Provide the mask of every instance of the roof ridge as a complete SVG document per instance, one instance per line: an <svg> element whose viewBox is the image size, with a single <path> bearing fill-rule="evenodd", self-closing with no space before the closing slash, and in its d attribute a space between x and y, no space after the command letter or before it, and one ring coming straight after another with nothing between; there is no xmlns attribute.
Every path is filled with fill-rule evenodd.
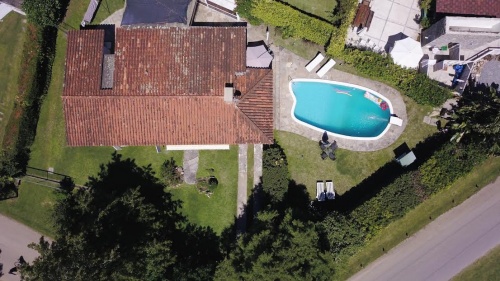
<svg viewBox="0 0 500 281"><path fill-rule="evenodd" d="M251 95L254 91L260 84L265 77L271 72L272 72L272 69L268 69L268 71L263 74L252 87L252 88L248 90L246 94L245 94L241 97L240 101L244 101L249 98L246 97Z"/></svg>
<svg viewBox="0 0 500 281"><path fill-rule="evenodd" d="M264 132L255 124L252 119L243 112L240 108L236 106L237 110L236 109L237 114L240 114L244 119L248 121L247 123L254 129L258 131L260 135L261 139L268 139L268 138ZM271 139L270 141L272 141ZM239 139L239 136L238 137Z"/></svg>

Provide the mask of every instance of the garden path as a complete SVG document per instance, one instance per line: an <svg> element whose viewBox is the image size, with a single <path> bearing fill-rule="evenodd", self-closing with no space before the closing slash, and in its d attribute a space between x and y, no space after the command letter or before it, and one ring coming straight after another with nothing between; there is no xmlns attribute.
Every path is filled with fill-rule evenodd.
<svg viewBox="0 0 500 281"><path fill-rule="evenodd" d="M237 215L236 213L237 221L236 226L238 234L245 232L246 228L246 218L247 218L245 209L247 204L247 178L248 144L240 144L238 148L238 182L237 205Z"/></svg>
<svg viewBox="0 0 500 281"><path fill-rule="evenodd" d="M197 150L185 150L184 153L183 159L184 181L188 184L195 184L196 182L196 176L198 168L199 156L199 151Z"/></svg>

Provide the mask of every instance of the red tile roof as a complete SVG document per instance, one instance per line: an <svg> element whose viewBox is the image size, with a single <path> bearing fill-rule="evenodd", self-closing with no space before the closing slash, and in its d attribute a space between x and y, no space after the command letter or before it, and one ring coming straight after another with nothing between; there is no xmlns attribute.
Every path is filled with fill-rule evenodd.
<svg viewBox="0 0 500 281"><path fill-rule="evenodd" d="M245 65L246 37L246 27L192 27L186 28L174 27L159 29L117 29L113 89L101 89L101 80L104 34L103 30L72 31L68 33L68 45L63 102L65 114L67 142L69 146L129 145L224 144L253 143L273 143L273 78L271 69L247 69ZM242 91L241 99L235 103L225 103L223 97L225 83L233 83L235 90Z"/></svg>
<svg viewBox="0 0 500 281"><path fill-rule="evenodd" d="M461 15L475 15L479 16L500 17L500 0L437 0L436 5L436 11L440 13L452 14Z"/></svg>

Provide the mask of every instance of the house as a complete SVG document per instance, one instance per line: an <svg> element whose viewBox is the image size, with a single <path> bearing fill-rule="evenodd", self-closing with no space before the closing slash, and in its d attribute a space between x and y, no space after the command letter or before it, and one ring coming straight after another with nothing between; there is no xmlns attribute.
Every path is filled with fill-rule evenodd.
<svg viewBox="0 0 500 281"><path fill-rule="evenodd" d="M246 66L246 26L224 26L212 27L204 26L178 27L152 26L138 28L131 27L117 28L114 35L99 29L90 29L68 32L68 42L65 71L64 89L62 97L66 124L66 137L68 146L152 146L163 145L184 147L188 146L218 147L232 144L253 143L269 144L273 142L273 73L271 68L250 68Z"/></svg>
<svg viewBox="0 0 500 281"><path fill-rule="evenodd" d="M468 17L454 17L448 16L437 22L427 29L422 31L421 40L421 45L426 56L420 68L431 78L450 86L459 94L463 91L476 62L481 61L485 56L500 54L500 18ZM464 68L457 69L456 65L464 65Z"/></svg>
<svg viewBox="0 0 500 281"><path fill-rule="evenodd" d="M7 15L10 11L14 11L20 14L25 15L25 14L22 10L22 6L23 0L4 0L0 1L0 20Z"/></svg>
<svg viewBox="0 0 500 281"><path fill-rule="evenodd" d="M500 18L500 1L496 0L436 0L436 12L439 13L449 15L471 16L488 17L493 17Z"/></svg>

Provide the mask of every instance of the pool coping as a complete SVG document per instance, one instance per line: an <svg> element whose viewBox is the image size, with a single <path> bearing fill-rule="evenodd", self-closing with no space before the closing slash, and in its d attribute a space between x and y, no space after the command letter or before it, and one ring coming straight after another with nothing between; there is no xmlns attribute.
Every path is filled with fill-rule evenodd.
<svg viewBox="0 0 500 281"><path fill-rule="evenodd" d="M309 72L304 68L308 61L283 48L273 47L275 57L273 63L275 81L274 88L274 100L275 130L284 131L294 133L315 141L321 140L323 134L318 131L298 123L292 117L293 95L289 89L289 82L294 79L298 78L313 79L319 79L315 72ZM385 97L391 102L393 109L393 113L404 121L401 127L394 125L389 126L388 131L380 138L376 140L361 140L340 138L329 133L330 141L336 140L339 147L343 149L354 151L377 151L388 147L397 142L400 136L406 127L408 120L407 121L406 105L401 94L397 90L382 83L337 70L332 68L321 80L343 82L367 88L375 92L379 93L383 92Z"/></svg>
<svg viewBox="0 0 500 281"><path fill-rule="evenodd" d="M336 85L345 86L355 88L357 88L370 94L375 95L380 98L388 104L391 116L394 113L391 101L383 95L371 89L362 86L349 83L341 82L337 81L320 79L300 78L297 78L290 80L289 85L289 91L292 95L293 100L293 104L290 113L293 120L302 125L308 127L321 133L327 132L328 134L335 137L353 140L365 140L363 141L376 140L382 138L392 125L389 121L383 131L378 135L374 137L359 137L344 135L325 130L300 120L296 117L294 113L297 102L296 94L293 92L292 85L295 82L313 82Z"/></svg>

